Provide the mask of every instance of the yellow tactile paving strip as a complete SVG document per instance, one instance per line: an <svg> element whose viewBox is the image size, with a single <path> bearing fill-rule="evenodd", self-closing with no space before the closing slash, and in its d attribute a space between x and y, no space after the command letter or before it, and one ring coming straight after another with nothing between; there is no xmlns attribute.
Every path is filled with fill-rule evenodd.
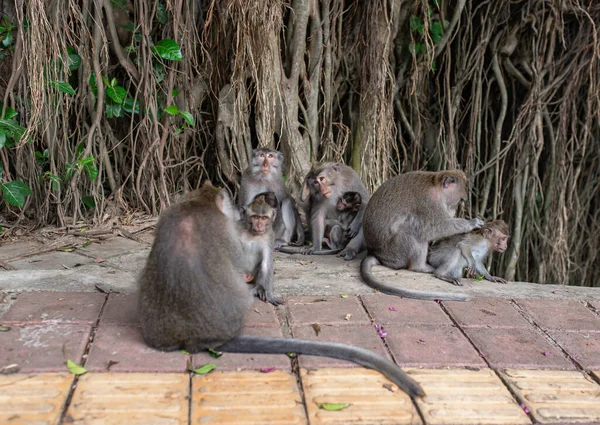
<svg viewBox="0 0 600 425"><path fill-rule="evenodd" d="M65 402L73 379L72 375L65 373L49 373L34 375L19 374L4 376L0 376L0 424L21 424L52 425L57 424L60 418L62 408Z"/></svg>
<svg viewBox="0 0 600 425"><path fill-rule="evenodd" d="M588 423L600 421L600 386L586 375L578 371L523 370L507 369L502 374L513 390L524 402L536 420L541 423L570 423L583 422Z"/></svg>
<svg viewBox="0 0 600 425"><path fill-rule="evenodd" d="M301 369L301 376L310 423L312 425L347 424L376 425L395 424L421 424L422 422L415 407L408 396L389 380L379 373L371 370L358 368L325 368L312 371ZM327 411L319 408L318 403L350 403L349 407L339 411Z"/></svg>
<svg viewBox="0 0 600 425"><path fill-rule="evenodd" d="M185 374L163 373L158 374L144 373L128 373L92 374L88 373L80 378L72 400L65 417L64 424L93 425L184 425L188 423L189 400L189 375Z"/></svg>
<svg viewBox="0 0 600 425"><path fill-rule="evenodd" d="M213 372L209 374L194 376L192 382L192 405L191 424L263 424L284 425L307 424L305 411L295 375L281 371L266 373L254 371L230 372Z"/></svg>
<svg viewBox="0 0 600 425"><path fill-rule="evenodd" d="M426 393L426 397L416 400L426 422L431 425L446 424L530 424L531 422L493 370L489 369L472 370L462 369L407 369L407 373L420 383Z"/></svg>

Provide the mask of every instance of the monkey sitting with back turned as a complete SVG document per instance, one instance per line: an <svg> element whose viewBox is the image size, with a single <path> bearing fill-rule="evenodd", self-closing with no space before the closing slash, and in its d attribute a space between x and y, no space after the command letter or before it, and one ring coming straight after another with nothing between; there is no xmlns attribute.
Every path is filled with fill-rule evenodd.
<svg viewBox="0 0 600 425"><path fill-rule="evenodd" d="M435 242L429 247L428 263L435 268L434 275L440 279L462 287L461 278L466 267L468 276L472 276L478 273L491 282L508 283L504 279L490 275L485 267L484 262L491 250L501 253L506 252L509 235L508 225L502 219L486 223L479 229Z"/></svg>
<svg viewBox="0 0 600 425"><path fill-rule="evenodd" d="M331 357L354 362L382 373L411 396L425 395L420 386L394 363L368 350L337 343L283 338L270 338L241 335L244 319L253 302L252 290L244 280L244 276L248 271L244 262L243 246L235 218L237 212L226 191L217 189L209 182L187 196L185 200L166 209L161 215L156 227L155 240L140 278L139 311L142 334L145 342L150 346L165 351L184 349L192 354L210 348L232 353L301 354Z"/></svg>

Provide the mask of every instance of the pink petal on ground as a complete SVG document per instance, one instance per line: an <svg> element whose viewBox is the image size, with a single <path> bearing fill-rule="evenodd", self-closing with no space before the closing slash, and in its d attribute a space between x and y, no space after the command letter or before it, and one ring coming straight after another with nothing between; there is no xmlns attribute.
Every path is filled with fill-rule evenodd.
<svg viewBox="0 0 600 425"><path fill-rule="evenodd" d="M386 333L388 332L382 332L378 334L380 335L379 336L382 338L386 338L388 334Z"/></svg>
<svg viewBox="0 0 600 425"><path fill-rule="evenodd" d="M275 367L272 367L268 368L260 368L259 370L264 373L269 373L275 371L276 369Z"/></svg>
<svg viewBox="0 0 600 425"><path fill-rule="evenodd" d="M544 356L549 356L550 353L546 351L544 352L543 353Z"/></svg>
<svg viewBox="0 0 600 425"><path fill-rule="evenodd" d="M397 311L396 307L392 306L390 306L389 309L391 311Z"/></svg>

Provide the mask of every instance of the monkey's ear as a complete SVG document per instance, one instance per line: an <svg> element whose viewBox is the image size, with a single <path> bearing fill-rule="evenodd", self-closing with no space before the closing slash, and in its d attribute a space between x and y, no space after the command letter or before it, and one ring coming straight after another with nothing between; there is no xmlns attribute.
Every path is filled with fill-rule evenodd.
<svg viewBox="0 0 600 425"><path fill-rule="evenodd" d="M276 151L276 155L278 160L282 163L284 162L284 154L282 152L278 151Z"/></svg>
<svg viewBox="0 0 600 425"><path fill-rule="evenodd" d="M444 177L442 182L443 188L447 188L452 184L453 184L457 183L457 179L455 177L451 176L447 176L445 177Z"/></svg>
<svg viewBox="0 0 600 425"><path fill-rule="evenodd" d="M481 230L483 236L487 238L489 238L492 234L493 232L491 228L487 227L483 227Z"/></svg>
<svg viewBox="0 0 600 425"><path fill-rule="evenodd" d="M303 184L302 190L300 194L300 199L303 203L309 197L310 193L310 189L308 185L308 182L309 180L307 176Z"/></svg>
<svg viewBox="0 0 600 425"><path fill-rule="evenodd" d="M336 163L332 165L332 167L336 172L340 172L341 168L341 167L340 163Z"/></svg>
<svg viewBox="0 0 600 425"><path fill-rule="evenodd" d="M354 211L359 211L362 205L362 203L360 202L358 203L356 203L353 208Z"/></svg>

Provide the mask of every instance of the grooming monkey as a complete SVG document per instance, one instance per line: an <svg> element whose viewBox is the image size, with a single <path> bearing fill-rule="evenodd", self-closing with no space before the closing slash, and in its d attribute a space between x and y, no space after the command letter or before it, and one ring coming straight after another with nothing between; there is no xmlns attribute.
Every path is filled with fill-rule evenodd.
<svg viewBox="0 0 600 425"><path fill-rule="evenodd" d="M184 349L191 353L211 348L226 352L280 354L291 353L325 356L351 361L380 372L412 396L420 396L424 394L419 385L402 371L396 364L368 350L336 343L278 338L266 338L240 335L245 314L253 303L252 291L244 280L243 250L233 212L235 208L226 192L217 188L206 182L201 188L189 194L185 200L170 207L162 213L156 227L155 239L145 267L140 277L140 291L139 308L141 327L144 339L149 346L166 351Z"/></svg>
<svg viewBox="0 0 600 425"><path fill-rule="evenodd" d="M254 294L263 301L267 301L274 305L282 304L282 300L274 296L272 283L274 274L273 253L275 241L275 235L272 226L277 213L277 199L272 192L266 192L257 195L247 207L242 207L243 216L240 222L240 236L242 243L245 268L244 280L248 283L255 283Z"/></svg>
<svg viewBox="0 0 600 425"><path fill-rule="evenodd" d="M284 157L281 152L264 148L253 150L249 167L243 172L238 199L238 205L245 208L259 193L268 192L273 192L278 200L278 210L273 227L275 234L275 248L290 244L295 231L296 234L296 245L304 245L304 232L298 212L283 180L282 171Z"/></svg>
<svg viewBox="0 0 600 425"><path fill-rule="evenodd" d="M458 203L467 197L467 176L460 170L432 172L419 171L406 173L392 178L379 187L372 197L366 209L363 227L366 244L369 254L361 263L361 275L366 283L373 288L387 294L420 299L456 300L465 301L468 297L463 294L447 294L405 290L387 285L375 279L371 271L372 266L381 264L394 269L406 268L413 271L432 273L435 269L427 263L428 243L479 228L484 224L480 219L469 219L455 218Z"/></svg>
<svg viewBox="0 0 600 425"><path fill-rule="evenodd" d="M509 235L508 225L502 220L487 222L480 229L474 230L469 233L454 236L437 242L431 245L429 249L428 261L431 266L435 267L434 275L440 279L462 287L461 278L466 267L469 277L479 273L487 280L504 284L508 282L500 277L491 276L485 267L484 262L491 250L501 253L506 252Z"/></svg>
<svg viewBox="0 0 600 425"><path fill-rule="evenodd" d="M362 201L360 194L357 192L345 192L339 199L336 205L336 210L338 215L336 219L326 219L326 226L325 230L326 242L331 249L336 249L345 246L348 241L346 234L361 207Z"/></svg>

